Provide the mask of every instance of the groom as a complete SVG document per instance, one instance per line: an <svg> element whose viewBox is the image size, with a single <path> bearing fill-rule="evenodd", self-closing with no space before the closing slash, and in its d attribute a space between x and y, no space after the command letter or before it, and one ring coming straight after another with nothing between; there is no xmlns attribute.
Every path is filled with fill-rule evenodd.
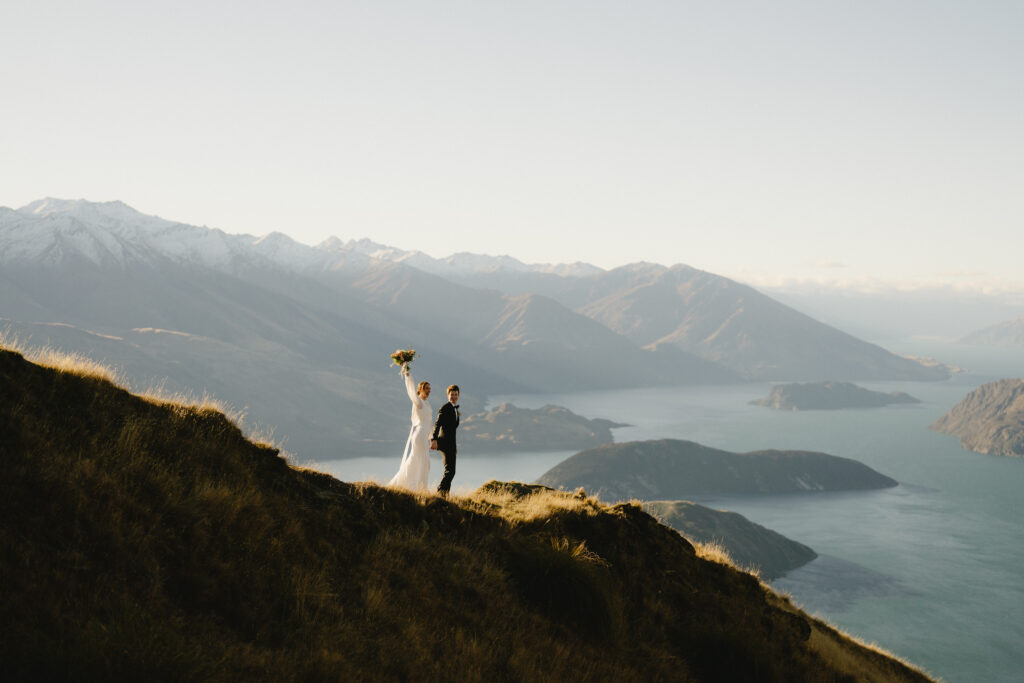
<svg viewBox="0 0 1024 683"><path fill-rule="evenodd" d="M450 385L447 390L448 402L440 407L433 429L430 445L431 450L440 450L442 454L444 467L444 473L438 487L438 493L443 497L447 497L455 474L457 444L456 443L456 431L460 421L459 407L457 403L460 391L458 385Z"/></svg>

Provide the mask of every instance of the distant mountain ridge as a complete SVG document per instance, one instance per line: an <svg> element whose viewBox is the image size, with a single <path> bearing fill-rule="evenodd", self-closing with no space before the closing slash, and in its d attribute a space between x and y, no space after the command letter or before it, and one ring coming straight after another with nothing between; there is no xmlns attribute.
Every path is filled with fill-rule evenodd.
<svg viewBox="0 0 1024 683"><path fill-rule="evenodd" d="M1011 320L1005 321L969 334L961 339L960 343L966 344L1012 348L1024 348L1024 316Z"/></svg>
<svg viewBox="0 0 1024 683"><path fill-rule="evenodd" d="M436 383L460 382L470 403L492 393L565 391L730 382L780 373L791 379L830 371L822 377L933 379L945 376L942 368L927 368L827 328L732 281L690 268L637 264L605 272L588 264L528 265L510 258L460 254L441 260L363 240L329 239L314 247L301 244L284 234L236 235L147 216L121 202L44 199L17 210L0 210L0 315L7 330L122 366L139 382L166 380L175 391L208 392L247 409L256 421L275 427L301 459L320 459L400 452L407 398L386 362L391 349L414 347L422 353L413 372ZM637 303L662 290L671 306L647 308ZM717 290L738 308L706 301ZM357 423L341 425L333 415L360 415ZM491 286L511 277L521 289ZM695 331L684 340L681 328Z"/></svg>
<svg viewBox="0 0 1024 683"><path fill-rule="evenodd" d="M461 252L440 260L418 251L407 251L377 243L365 238L344 241L334 236L314 246L305 245L280 232L272 232L260 237L246 234L232 235L217 229L187 225L144 214L119 201L99 202L48 198L35 201L16 210L0 206L0 263L43 257L52 261L74 255L105 265L117 264L127 265L133 260L169 259L183 261L198 260L206 265L228 267L248 261L249 265L273 264L291 270L327 269L366 264L371 261L390 261L412 266L422 271L441 276L506 271L547 273L565 277L592 275L604 271L590 264L526 264L509 256L490 256Z"/></svg>

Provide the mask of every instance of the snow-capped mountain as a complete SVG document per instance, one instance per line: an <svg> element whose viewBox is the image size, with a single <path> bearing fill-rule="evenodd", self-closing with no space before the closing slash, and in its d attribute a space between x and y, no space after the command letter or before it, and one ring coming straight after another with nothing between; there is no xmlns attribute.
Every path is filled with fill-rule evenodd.
<svg viewBox="0 0 1024 683"><path fill-rule="evenodd" d="M246 234L232 235L217 229L189 225L146 215L119 201L101 202L47 198L33 202L17 210L0 207L0 263L27 262L58 264L68 260L83 260L106 267L137 264L154 265L166 260L179 263L190 262L229 271L250 267L272 267L298 272L363 268L372 261L390 261L442 276L455 276L497 272L550 273L568 277L591 275L603 271L588 264L526 264L511 257L460 253L438 260L420 251L408 251L363 239L344 241L334 236L315 246L305 245L280 232L273 232L261 237Z"/></svg>
<svg viewBox="0 0 1024 683"><path fill-rule="evenodd" d="M329 458L342 443L352 455L400 446L406 436L394 416L407 399L386 361L386 352L412 343L426 360L417 367L435 377L457 377L480 393L547 392L777 379L943 379L945 370L927 368L821 324L739 283L688 267L635 264L606 272L587 265L528 265L511 258L458 253L442 260L365 240L330 239L311 247L278 232L259 237L182 224L142 214L120 202L97 203L46 199L16 210L0 208L0 329L123 366L140 381L166 376L177 389L198 388L252 409L252 415L280 426L306 458ZM370 393L385 400L365 401Z"/></svg>
<svg viewBox="0 0 1024 683"><path fill-rule="evenodd" d="M70 261L85 261L105 267L136 265L154 265L169 260L177 262L196 262L213 267L224 267L244 257L256 239L247 235L229 235L219 230L183 224L145 215L118 201L94 203L83 200L62 200L50 198L36 201L20 209L0 214L0 263L48 264L55 265Z"/></svg>

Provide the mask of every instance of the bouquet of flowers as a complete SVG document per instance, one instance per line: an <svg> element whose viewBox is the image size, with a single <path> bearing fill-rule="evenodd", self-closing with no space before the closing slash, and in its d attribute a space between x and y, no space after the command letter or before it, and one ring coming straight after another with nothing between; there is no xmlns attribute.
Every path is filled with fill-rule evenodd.
<svg viewBox="0 0 1024 683"><path fill-rule="evenodd" d="M397 350L390 356L396 366L402 367L412 362L416 356L416 351L412 349L408 349L404 350Z"/></svg>

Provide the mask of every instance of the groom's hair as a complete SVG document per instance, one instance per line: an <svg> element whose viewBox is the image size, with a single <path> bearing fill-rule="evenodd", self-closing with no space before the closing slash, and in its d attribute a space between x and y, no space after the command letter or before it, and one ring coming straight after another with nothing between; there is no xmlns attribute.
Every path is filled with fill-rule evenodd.
<svg viewBox="0 0 1024 683"><path fill-rule="evenodd" d="M451 385L447 388L446 393L449 393L454 390L455 391L460 391L458 385Z"/></svg>

